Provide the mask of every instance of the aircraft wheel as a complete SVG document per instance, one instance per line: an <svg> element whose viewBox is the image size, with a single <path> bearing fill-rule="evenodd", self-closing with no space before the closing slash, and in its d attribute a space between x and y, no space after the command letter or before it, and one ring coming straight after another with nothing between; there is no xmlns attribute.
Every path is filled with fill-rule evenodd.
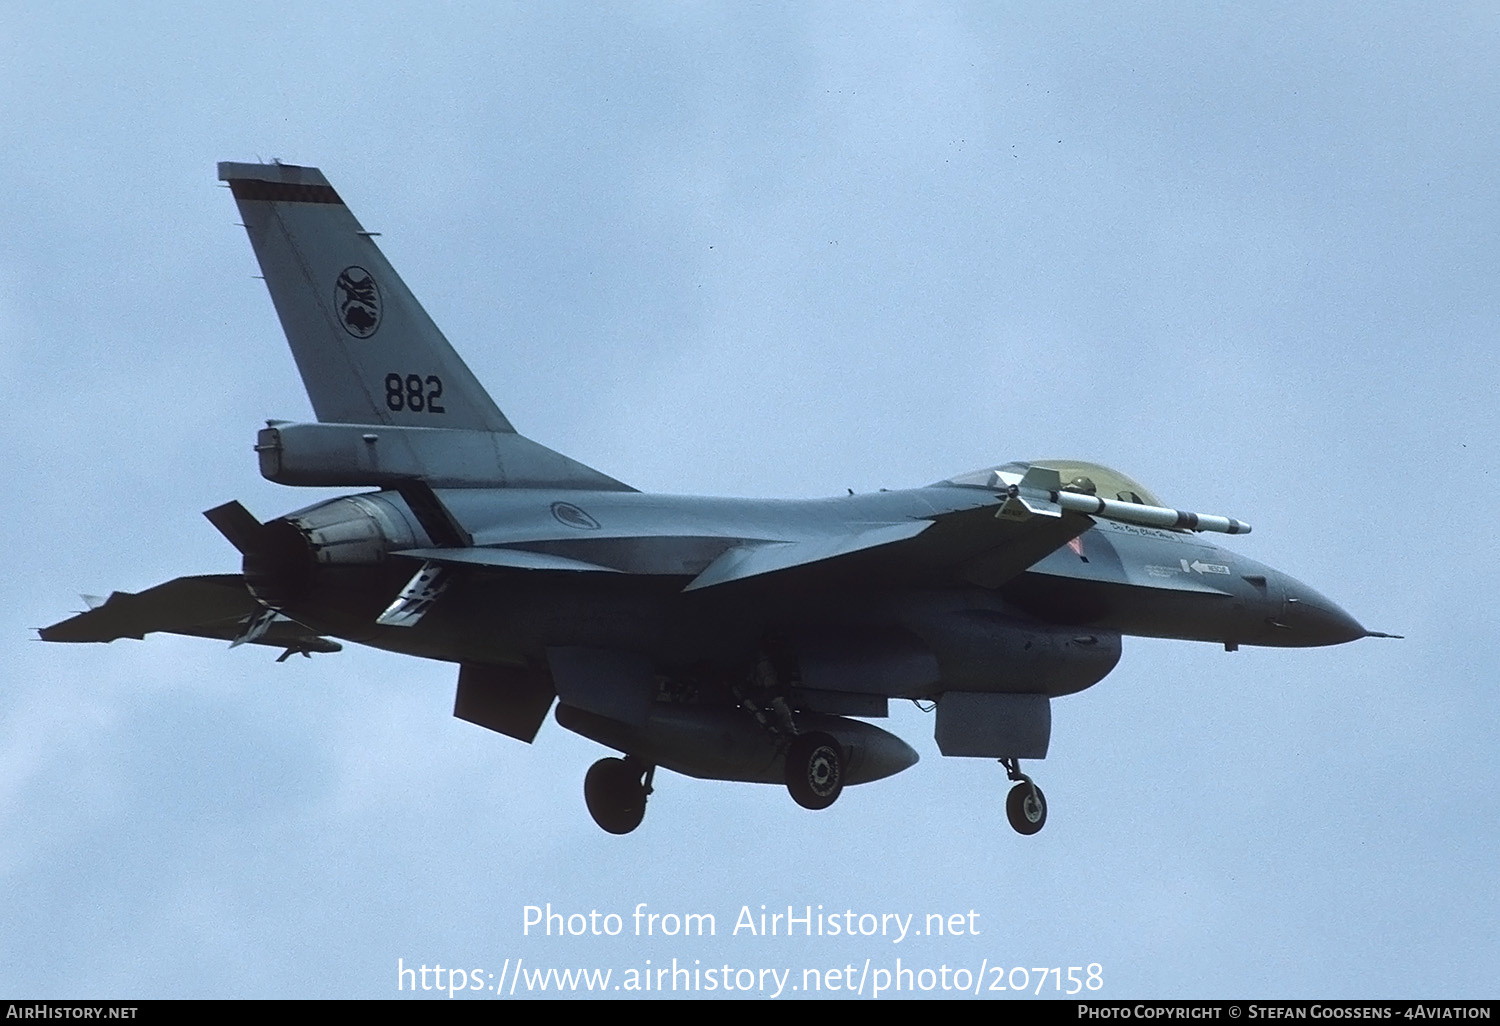
<svg viewBox="0 0 1500 1026"><path fill-rule="evenodd" d="M796 736L786 756L786 780L788 789L793 799L804 808L818 811L831 806L841 793L844 781L844 754L835 738L825 733L820 732Z"/></svg>
<svg viewBox="0 0 1500 1026"><path fill-rule="evenodd" d="M641 781L642 772L637 764L620 758L605 758L594 763L587 772L584 787L585 799L589 812L597 824L607 832L618 835L631 833L643 820L648 792Z"/></svg>
<svg viewBox="0 0 1500 1026"><path fill-rule="evenodd" d="M1045 823L1047 814L1046 800L1041 790L1029 781L1024 781L1012 788L1007 797L1006 806L1007 815L1013 828L1022 835L1032 835L1041 830Z"/></svg>

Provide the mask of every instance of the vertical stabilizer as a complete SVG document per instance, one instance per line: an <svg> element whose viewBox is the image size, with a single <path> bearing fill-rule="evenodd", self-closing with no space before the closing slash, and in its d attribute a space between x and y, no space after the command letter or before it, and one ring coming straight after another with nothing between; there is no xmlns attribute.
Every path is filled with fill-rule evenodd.
<svg viewBox="0 0 1500 1026"><path fill-rule="evenodd" d="M231 188L318 421L322 422L467 429L511 433L513 428L318 169L279 164L219 163L218 176Z"/></svg>

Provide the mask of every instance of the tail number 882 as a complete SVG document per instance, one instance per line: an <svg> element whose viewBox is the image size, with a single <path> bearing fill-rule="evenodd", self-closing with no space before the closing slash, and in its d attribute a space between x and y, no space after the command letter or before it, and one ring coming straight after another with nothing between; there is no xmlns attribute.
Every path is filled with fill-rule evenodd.
<svg viewBox="0 0 1500 1026"><path fill-rule="evenodd" d="M441 414L446 412L445 407L439 402L443 392L443 383L437 375L430 375L425 378L417 374L403 375L393 372L385 376L385 396L387 408L394 412L408 411Z"/></svg>

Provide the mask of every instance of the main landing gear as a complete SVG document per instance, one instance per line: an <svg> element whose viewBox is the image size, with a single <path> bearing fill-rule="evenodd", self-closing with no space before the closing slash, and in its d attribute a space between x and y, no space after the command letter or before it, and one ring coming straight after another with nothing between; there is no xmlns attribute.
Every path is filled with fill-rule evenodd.
<svg viewBox="0 0 1500 1026"><path fill-rule="evenodd" d="M843 750L835 738L822 731L794 736L786 754L786 785L792 797L800 806L812 810L820 810L830 807L840 795L844 784L845 762Z"/></svg>
<svg viewBox="0 0 1500 1026"><path fill-rule="evenodd" d="M841 794L846 776L847 754L836 738L823 731L800 732L786 695L787 683L791 677L785 654L774 641L768 641L747 681L753 696L737 685L732 690L740 705L751 714L764 731L786 747L784 763L785 782L790 795L797 804L811 811L829 808Z"/></svg>
<svg viewBox="0 0 1500 1026"><path fill-rule="evenodd" d="M1029 777L1020 771L1018 760L1013 758L1003 758L999 761L1005 769L1010 780L1019 782L1010 791L1006 800L1006 812L1011 825L1021 835L1032 835L1041 830L1046 821L1047 811L1045 796Z"/></svg>
<svg viewBox="0 0 1500 1026"><path fill-rule="evenodd" d="M607 832L618 835L631 833L643 820L647 798L652 792L652 783L655 767L632 757L621 758L606 758L593 763L586 775L584 788L587 807L596 823Z"/></svg>
<svg viewBox="0 0 1500 1026"><path fill-rule="evenodd" d="M833 716L808 716L802 730L788 697L788 674L778 668L770 652L762 652L756 665L742 678L708 679L712 699L733 697L739 708L707 708L695 717L690 710L664 705L652 730L634 738L606 730L602 736L566 720L560 707L558 722L613 747L635 747L676 754L666 756L667 764L682 770L682 762L698 766L703 777L774 783L778 761L789 793L798 806L811 810L827 809L839 798L848 777L850 753L833 733L813 728L841 722ZM584 788L587 809L600 828L617 836L629 833L642 824L656 766L641 757L630 755L600 759L587 772ZM879 775L897 772L915 760L915 754L898 742L895 754L880 755L892 766ZM702 747L716 744L721 730L725 751L698 751ZM870 773L870 760L865 759L861 772Z"/></svg>

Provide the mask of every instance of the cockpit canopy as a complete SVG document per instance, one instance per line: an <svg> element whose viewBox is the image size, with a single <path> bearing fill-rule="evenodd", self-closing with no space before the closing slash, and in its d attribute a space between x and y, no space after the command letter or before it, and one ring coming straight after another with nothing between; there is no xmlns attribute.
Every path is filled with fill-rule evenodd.
<svg viewBox="0 0 1500 1026"><path fill-rule="evenodd" d="M948 479L943 483L962 486L996 488L997 473L1021 476L1032 466L1058 471L1065 490L1133 503L1155 506L1165 505L1155 495L1137 482L1116 470L1090 462L1064 460L1038 460L1029 462L1015 462L974 471Z"/></svg>

